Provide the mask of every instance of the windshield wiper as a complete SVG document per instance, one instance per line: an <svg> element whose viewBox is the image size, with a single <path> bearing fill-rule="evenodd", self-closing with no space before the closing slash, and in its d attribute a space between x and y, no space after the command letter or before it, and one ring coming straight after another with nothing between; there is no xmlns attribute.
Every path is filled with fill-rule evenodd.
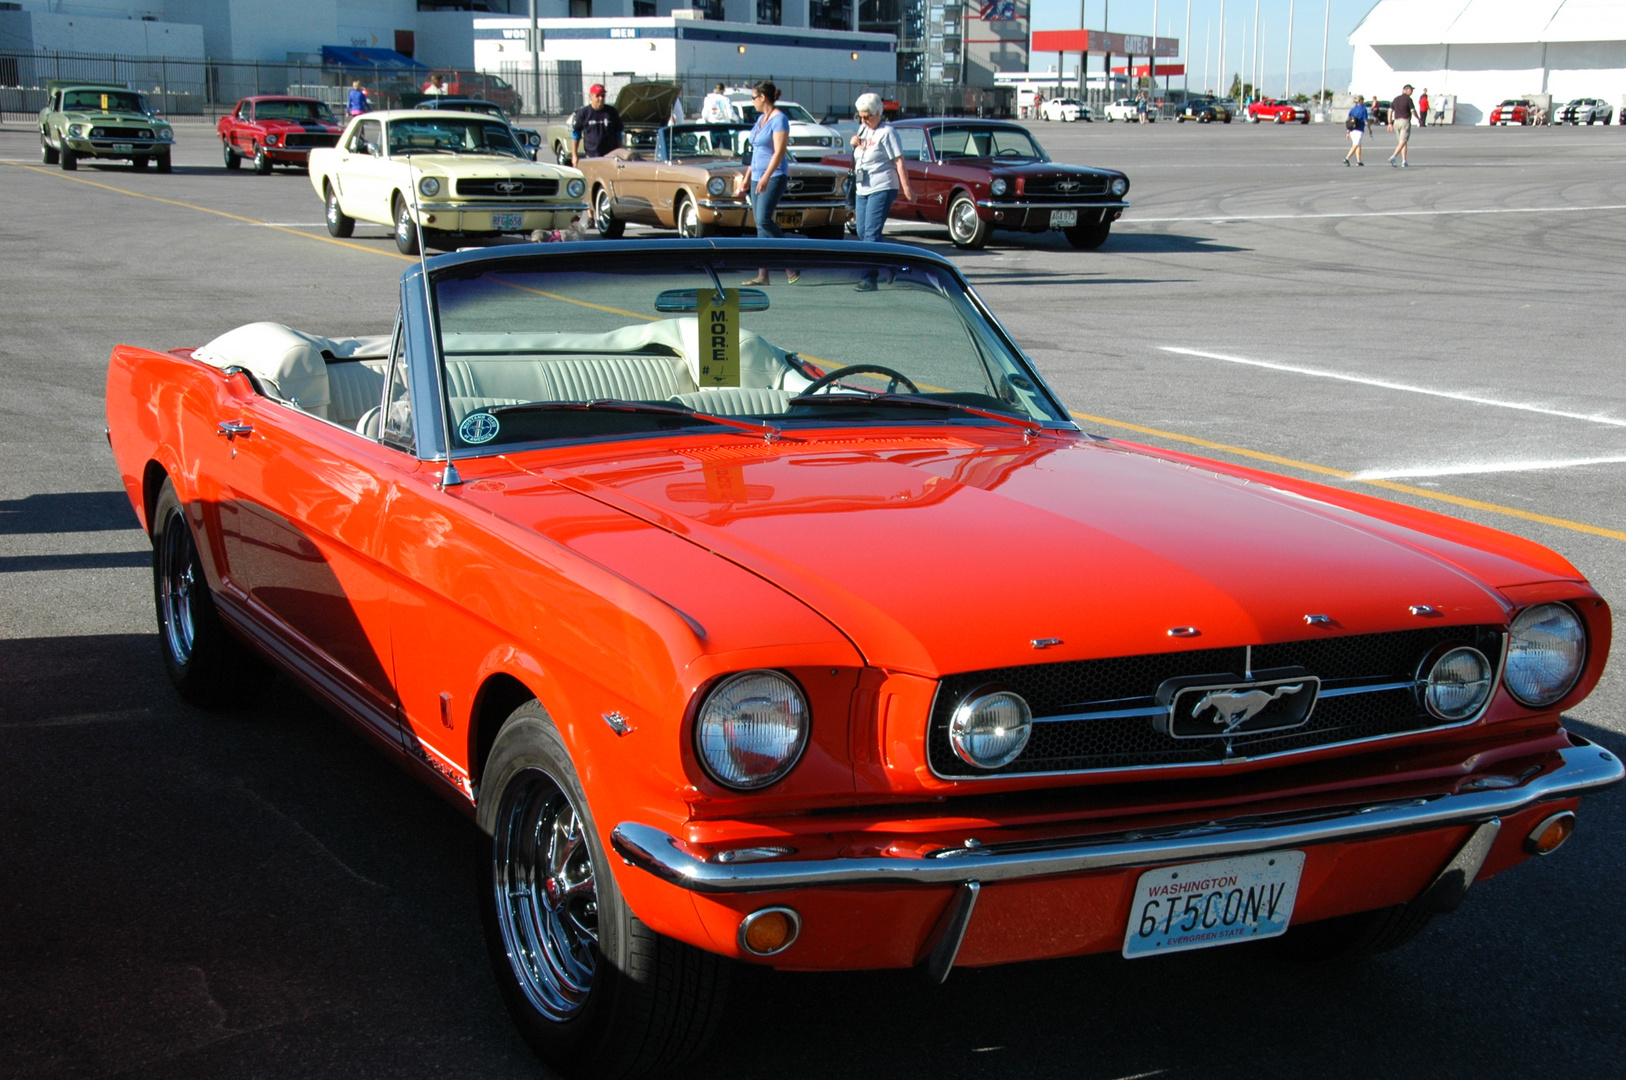
<svg viewBox="0 0 1626 1080"><path fill-rule="evenodd" d="M850 386L864 396L855 402L850 395L805 395L790 399L788 405L856 404L863 405L879 404L923 408L932 408L955 411L1018 427L1029 433L1044 432L1043 425L1033 420L923 395L873 392Z"/></svg>
<svg viewBox="0 0 1626 1080"><path fill-rule="evenodd" d="M748 421L735 418L703 413L682 406L614 399L595 399L583 402L564 402L560 401L520 403L492 407L484 411L496 416L538 411L610 411L673 415L748 431L771 442L777 440L781 433L780 427L764 421Z"/></svg>

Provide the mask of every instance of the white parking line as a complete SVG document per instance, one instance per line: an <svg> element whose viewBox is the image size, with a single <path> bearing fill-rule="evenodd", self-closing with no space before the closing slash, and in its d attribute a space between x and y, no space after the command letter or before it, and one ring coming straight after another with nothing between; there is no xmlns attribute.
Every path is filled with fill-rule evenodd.
<svg viewBox="0 0 1626 1080"><path fill-rule="evenodd" d="M1609 205L1517 208L1445 209L1389 211L1254 215L1238 214L1177 217L1126 217L1115 223L1115 227L1134 224L1192 222L1212 222L1338 219L1505 214L1527 214L1593 212L1626 210L1626 203Z"/></svg>
<svg viewBox="0 0 1626 1080"><path fill-rule="evenodd" d="M1353 479L1362 481L1373 480L1451 476L1548 470L1591 465L1626 463L1626 454L1575 459L1477 463L1365 470L1354 474Z"/></svg>
<svg viewBox="0 0 1626 1080"><path fill-rule="evenodd" d="M1162 351L1320 378L1329 379L1494 407L1582 421L1615 427L1626 427L1626 420L1595 413L1591 414L1550 408L1529 403L1509 401L1406 384L1392 381L1301 366L1245 358L1193 349L1164 346Z"/></svg>

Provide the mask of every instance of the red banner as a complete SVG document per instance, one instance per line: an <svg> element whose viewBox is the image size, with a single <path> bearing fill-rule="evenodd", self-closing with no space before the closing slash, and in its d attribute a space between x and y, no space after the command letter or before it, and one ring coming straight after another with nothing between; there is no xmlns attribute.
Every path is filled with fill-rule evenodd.
<svg viewBox="0 0 1626 1080"><path fill-rule="evenodd" d="M1052 52L1057 53L1074 52L1109 53L1117 55L1170 57L1180 55L1180 41L1172 38L1157 38L1154 45L1152 37L1086 30L1035 30L1030 36L1030 53Z"/></svg>

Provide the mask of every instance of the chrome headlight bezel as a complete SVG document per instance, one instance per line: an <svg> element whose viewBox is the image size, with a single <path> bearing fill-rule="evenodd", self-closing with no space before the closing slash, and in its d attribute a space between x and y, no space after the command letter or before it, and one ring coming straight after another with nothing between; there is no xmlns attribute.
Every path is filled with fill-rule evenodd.
<svg viewBox="0 0 1626 1080"><path fill-rule="evenodd" d="M1417 694L1426 711L1436 719L1450 723L1464 723L1481 714L1490 701L1495 689L1495 666L1480 649L1458 642L1451 642L1431 650L1421 663L1417 675Z"/></svg>
<svg viewBox="0 0 1626 1080"><path fill-rule="evenodd" d="M1110 189L1113 195L1120 197L1126 194L1129 187L1127 179L1120 177L1114 179L1110 185Z"/></svg>
<svg viewBox="0 0 1626 1080"><path fill-rule="evenodd" d="M991 684L979 688L966 695L951 713L947 732L951 748L960 759L975 768L988 771L1004 767L1020 756L1031 737L1033 722L1031 707L1020 695L1001 685ZM979 750L977 741L991 735L991 745ZM1007 715L1000 717L995 714L1008 709Z"/></svg>
<svg viewBox="0 0 1626 1080"><path fill-rule="evenodd" d="M708 194L714 197L722 197L727 191L729 186L727 181L724 177L718 176L713 176L708 180L706 188Z"/></svg>
<svg viewBox="0 0 1626 1080"><path fill-rule="evenodd" d="M990 191L995 196L1004 196L1009 189L1009 183L1005 178L1002 177L993 179L990 185Z"/></svg>
<svg viewBox="0 0 1626 1080"><path fill-rule="evenodd" d="M441 183L438 178L431 176L425 176L420 179L418 186L419 193L425 197L434 197L438 195L441 189Z"/></svg>
<svg viewBox="0 0 1626 1080"><path fill-rule="evenodd" d="M694 714L693 733L695 755L709 778L723 787L740 792L760 791L780 781L794 769L806 750L810 737L812 718L806 695L796 680L785 673L767 668L734 673L717 681L703 696ZM765 693L778 696L780 732L737 730L748 703L760 702ZM771 760L769 767L743 760L748 754ZM772 751L763 753L763 734L779 745ZM748 741L754 734L757 738L754 746ZM764 723L759 715L754 722Z"/></svg>
<svg viewBox="0 0 1626 1080"><path fill-rule="evenodd" d="M278 136L274 133L268 133L266 136L266 145L270 146L274 146L278 145Z"/></svg>
<svg viewBox="0 0 1626 1080"><path fill-rule="evenodd" d="M585 194L586 186L583 178L578 177L570 179L567 183L565 189L567 195L572 198L581 198Z"/></svg>
<svg viewBox="0 0 1626 1080"><path fill-rule="evenodd" d="M1559 702L1572 691L1585 668L1588 650L1588 638L1585 622L1570 605L1562 603L1543 603L1526 608L1515 616L1510 625L1507 657L1502 681L1517 702L1532 708L1547 708ZM1574 631L1566 644L1570 655L1556 658L1568 668L1552 672L1541 669L1551 661L1540 657L1540 653L1552 653L1554 630L1542 627L1551 625L1552 619ZM1545 676L1544 685L1533 685L1531 680Z"/></svg>
<svg viewBox="0 0 1626 1080"><path fill-rule="evenodd" d="M71 138L83 138L87 126L83 124L70 124L67 128L67 133Z"/></svg>

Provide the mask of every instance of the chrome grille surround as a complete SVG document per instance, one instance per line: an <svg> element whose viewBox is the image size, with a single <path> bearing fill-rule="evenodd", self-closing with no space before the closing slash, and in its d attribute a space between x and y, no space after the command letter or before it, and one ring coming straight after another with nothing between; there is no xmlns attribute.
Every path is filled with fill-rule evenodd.
<svg viewBox="0 0 1626 1080"><path fill-rule="evenodd" d="M456 184L456 194L461 197L508 199L516 199L557 196L559 189L559 180L551 178L480 178L476 179L457 179Z"/></svg>

